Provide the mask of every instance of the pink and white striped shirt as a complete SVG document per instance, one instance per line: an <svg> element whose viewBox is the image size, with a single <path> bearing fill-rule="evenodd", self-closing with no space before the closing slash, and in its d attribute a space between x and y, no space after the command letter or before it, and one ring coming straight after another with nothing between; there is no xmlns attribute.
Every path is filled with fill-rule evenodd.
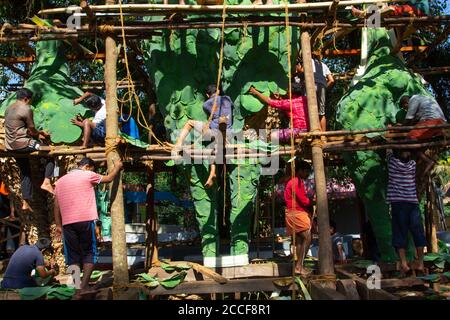
<svg viewBox="0 0 450 320"><path fill-rule="evenodd" d="M66 225L79 222L91 221L98 219L96 200L94 186L101 182L102 176L94 172L77 169L71 171L56 182L55 195L59 205L62 221L62 225Z"/></svg>

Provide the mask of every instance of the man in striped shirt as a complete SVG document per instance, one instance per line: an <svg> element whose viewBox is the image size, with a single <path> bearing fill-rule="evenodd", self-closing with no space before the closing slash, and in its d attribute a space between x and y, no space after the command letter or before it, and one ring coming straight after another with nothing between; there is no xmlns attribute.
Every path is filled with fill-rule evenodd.
<svg viewBox="0 0 450 320"><path fill-rule="evenodd" d="M420 215L418 200L416 192L416 162L411 159L411 155L410 151L398 150L394 153L390 150L387 151L388 173L389 175L386 201L391 204L392 224L392 246L396 249L400 259L400 267L402 275L406 275L411 269L406 258L406 251L408 239L408 231L411 232L415 244L417 255L417 263L415 267L417 271L423 272L423 263L424 247L426 243L423 226Z"/></svg>

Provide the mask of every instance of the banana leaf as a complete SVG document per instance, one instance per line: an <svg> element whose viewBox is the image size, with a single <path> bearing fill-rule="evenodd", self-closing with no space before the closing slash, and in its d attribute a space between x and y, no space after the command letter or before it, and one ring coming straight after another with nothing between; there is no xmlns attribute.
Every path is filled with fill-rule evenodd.
<svg viewBox="0 0 450 320"><path fill-rule="evenodd" d="M19 290L19 295L22 301L23 300L35 300L44 297L50 291L51 287L49 286L46 286L42 287L28 287L20 289Z"/></svg>
<svg viewBox="0 0 450 320"><path fill-rule="evenodd" d="M187 274L186 270L181 272L167 279L160 281L160 285L161 285L167 289L171 289L176 287L177 286L182 282L183 282Z"/></svg>
<svg viewBox="0 0 450 320"><path fill-rule="evenodd" d="M295 277L295 281L299 287L302 291L305 298L305 300L312 300L312 299L306 287L300 277Z"/></svg>

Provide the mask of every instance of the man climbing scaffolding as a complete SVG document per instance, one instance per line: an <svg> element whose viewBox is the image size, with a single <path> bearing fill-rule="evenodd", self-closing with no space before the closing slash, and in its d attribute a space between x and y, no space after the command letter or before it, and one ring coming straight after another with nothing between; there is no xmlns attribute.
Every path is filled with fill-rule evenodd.
<svg viewBox="0 0 450 320"><path fill-rule="evenodd" d="M6 109L5 114L5 146L7 150L12 151L17 154L23 154L23 156L14 157L20 170L21 176L21 188L23 200L22 206L22 210L29 211L33 211L29 203L32 199L32 188L30 164L28 156L29 153L39 150L42 142L48 139L50 135L44 131L37 130L34 123L33 112L30 105L32 101L33 92L25 87L17 91L16 96L17 100ZM48 160L45 170L45 178L40 188L50 193L53 193L53 188L50 181L54 173L54 163Z"/></svg>
<svg viewBox="0 0 450 320"><path fill-rule="evenodd" d="M94 120L86 119L83 120L79 118L70 120L72 123L82 128L83 128L83 141L82 148L87 148L90 142L91 138L94 142L103 143L106 135L106 105L105 100L94 94L90 92L85 92L82 96L74 100L74 106L84 101L88 108L95 112Z"/></svg>
<svg viewBox="0 0 450 320"><path fill-rule="evenodd" d="M326 131L327 124L326 119L326 114L325 110L326 102L326 90L332 87L334 83L334 79L332 74L330 70L326 64L322 60L321 54L317 52L312 52L312 58L313 56L312 62L316 91L317 99L317 103L319 111L319 117L321 129L322 131ZM304 75L304 68L299 61L296 66L296 82L300 82Z"/></svg>
<svg viewBox="0 0 450 320"><path fill-rule="evenodd" d="M412 234L416 249L417 259L414 269L422 273L424 269L423 263L424 249L426 243L423 225L421 221L419 206L416 189L416 162L411 159L411 152L407 151L397 150L394 154L391 150L387 150L388 174L388 185L386 201L390 204L391 208L392 222L392 245L396 250L400 260L400 269L402 276L407 276L411 269L406 258L406 251L408 239L408 231Z"/></svg>
<svg viewBox="0 0 450 320"><path fill-rule="evenodd" d="M309 273L303 266L303 262L309 249L311 241L311 224L310 213L313 200L309 199L306 194L305 184L303 180L308 178L312 169L310 164L303 160L296 160L295 165L296 172L294 177L287 182L284 194L284 197L286 205L286 211L285 218L287 235L292 235L295 239L295 254L296 256L295 273L305 275ZM288 163L289 167L292 164Z"/></svg>
<svg viewBox="0 0 450 320"><path fill-rule="evenodd" d="M282 110L287 115L289 120L292 116L293 124L293 128L282 129L278 130L273 130L271 137L271 141L278 139L280 143L287 143L290 141L291 133L293 133L294 137L298 134L309 130L309 124L307 104L307 98L303 94L304 91L301 83L291 83L292 95L292 113L291 110L291 103L289 98L281 99L277 100L269 98L261 93L252 86L249 91L253 95L263 102L271 107Z"/></svg>
<svg viewBox="0 0 450 320"><path fill-rule="evenodd" d="M212 84L207 86L206 91L207 101L204 102L203 109L208 115L210 120L209 122L205 122L194 120L188 120L184 126L174 146L174 150L180 150L186 138L192 129L200 132L205 139L209 139L214 136L216 137L220 133L219 129L221 124L226 124L226 130L230 130L232 127L232 121L233 103L230 97L225 95L222 95L219 88L219 94L216 98L217 86ZM210 188L214 183L216 176L216 164L210 164L210 174L205 184L205 187Z"/></svg>
<svg viewBox="0 0 450 320"><path fill-rule="evenodd" d="M429 128L412 130L408 133L408 137L411 139L423 140L432 138L443 134L442 129L431 127L433 126L444 124L447 122L444 114L441 108L434 98L418 95L410 96L403 96L400 100L400 104L401 108L407 111L403 125L409 126L407 125L422 126L432 126ZM424 171L424 175L428 174L435 164L434 160L424 154L420 150L417 154L419 158L426 162L427 166Z"/></svg>

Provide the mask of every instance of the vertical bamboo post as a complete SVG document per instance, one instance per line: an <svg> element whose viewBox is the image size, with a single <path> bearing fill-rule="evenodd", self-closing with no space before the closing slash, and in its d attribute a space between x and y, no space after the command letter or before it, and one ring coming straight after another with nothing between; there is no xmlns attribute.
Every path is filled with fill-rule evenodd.
<svg viewBox="0 0 450 320"><path fill-rule="evenodd" d="M114 279L114 286L117 287L127 285L129 281L125 229L125 224L122 183L122 173L119 173L111 184L111 199L112 237L112 252ZM112 35L108 34L105 40L105 50L106 54L105 61L105 69L106 105L106 145L110 146L117 137L118 131L118 108L116 92L117 92L117 83L116 79L118 52L116 42ZM119 160L120 156L116 149L112 148L107 154L107 162L108 170L111 171L114 166L114 161ZM106 4L114 4L114 0L107 0Z"/></svg>
<svg viewBox="0 0 450 320"><path fill-rule="evenodd" d="M320 274L334 274L332 247L330 234L328 204L324 163L320 137L315 137L312 143L312 160L314 168L315 184L317 199L318 223L319 233L319 268ZM315 86L312 65L310 36L308 32L305 31L301 33L301 47L306 86L310 127L312 132L316 132L321 131L320 126Z"/></svg>
<svg viewBox="0 0 450 320"><path fill-rule="evenodd" d="M157 227L157 218L154 206L154 185L155 181L154 166L153 161L152 164L147 166L147 171L148 183L150 186L147 191L147 200L146 223L147 236L146 243L146 269L150 268L158 262L158 250Z"/></svg>

